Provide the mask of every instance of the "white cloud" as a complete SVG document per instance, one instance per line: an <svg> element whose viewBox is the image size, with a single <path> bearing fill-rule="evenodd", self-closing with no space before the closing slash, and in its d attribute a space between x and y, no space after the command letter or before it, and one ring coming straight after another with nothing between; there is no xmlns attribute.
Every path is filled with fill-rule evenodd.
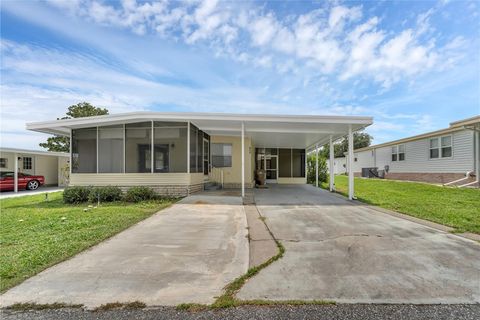
<svg viewBox="0 0 480 320"><path fill-rule="evenodd" d="M182 39L188 44L203 42L212 47L216 55L230 56L237 61L251 62L242 54L249 50L248 55L271 56L270 63L260 63L266 68L272 67L284 73L284 54L297 65L301 65L326 75L333 74L342 80L357 78L372 80L386 88L404 79L408 80L417 75L436 69L448 68L455 64L461 56L454 40L446 47L437 47L435 30L431 25L430 19L437 13L439 4L413 17L413 27L395 31L382 29L379 17L372 15L366 15L362 6L350 6L346 4L327 4L299 15L291 15L280 19L273 11L267 10L254 2L223 2L216 0L173 2L164 1L140 2L133 0L126 0L115 6L99 0L51 1L57 7L100 24L130 29L137 34L155 33L174 40Z"/></svg>

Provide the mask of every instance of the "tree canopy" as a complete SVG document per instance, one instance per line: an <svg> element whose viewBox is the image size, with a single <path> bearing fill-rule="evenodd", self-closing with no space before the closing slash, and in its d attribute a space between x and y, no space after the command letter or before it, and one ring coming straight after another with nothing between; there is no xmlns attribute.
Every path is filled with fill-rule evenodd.
<svg viewBox="0 0 480 320"><path fill-rule="evenodd" d="M69 106L65 116L61 118L57 118L57 120L64 119L78 118L94 116L105 115L110 112L105 108L96 107L87 102L82 102L77 104ZM53 137L49 137L46 142L38 144L43 148L47 149L48 151L59 152L70 152L70 141L69 137L62 136L58 135L54 135Z"/></svg>
<svg viewBox="0 0 480 320"><path fill-rule="evenodd" d="M354 138L354 150L370 146L373 137L367 133L363 132L357 132L353 134ZM343 157L344 153L348 151L348 140L346 136L339 142L334 144L334 157ZM319 155L328 158L330 153L329 150L329 144L327 144L320 150Z"/></svg>

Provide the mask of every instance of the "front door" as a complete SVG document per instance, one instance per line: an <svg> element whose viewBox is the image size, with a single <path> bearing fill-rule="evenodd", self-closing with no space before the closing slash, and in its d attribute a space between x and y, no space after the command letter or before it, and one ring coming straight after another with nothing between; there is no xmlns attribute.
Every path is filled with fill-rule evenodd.
<svg viewBox="0 0 480 320"><path fill-rule="evenodd" d="M278 174L277 170L278 166L278 156L276 155L264 155L265 166L266 180L267 182L272 183L276 183Z"/></svg>

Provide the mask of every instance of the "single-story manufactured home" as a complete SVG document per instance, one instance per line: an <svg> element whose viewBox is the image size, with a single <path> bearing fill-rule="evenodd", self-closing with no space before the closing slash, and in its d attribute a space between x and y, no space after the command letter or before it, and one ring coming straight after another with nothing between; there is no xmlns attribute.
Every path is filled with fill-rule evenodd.
<svg viewBox="0 0 480 320"><path fill-rule="evenodd" d="M141 185L153 187L160 193L168 195L186 195L203 189L205 182L221 183L225 188L241 188L243 196L246 189L255 185L255 170L264 169L267 183L306 184L306 154L319 146L346 136L350 138L350 150L353 150L353 132L360 130L373 123L371 117L302 115L270 115L248 114L134 112L129 113L29 123L27 129L45 133L69 136L71 140L71 166L70 185L114 185L126 188ZM352 172L349 196L353 199L353 176Z"/></svg>
<svg viewBox="0 0 480 320"><path fill-rule="evenodd" d="M454 184L460 186L478 185L480 162L479 152L480 148L480 115L470 118L450 123L448 128L401 139L359 149L354 151L353 171L355 176L374 176L378 175L383 178L390 179L416 181L445 184Z"/></svg>
<svg viewBox="0 0 480 320"><path fill-rule="evenodd" d="M69 153L41 151L3 147L0 150L0 172L14 172L32 175L39 175L44 176L45 181L44 186L64 186L68 184L69 170Z"/></svg>

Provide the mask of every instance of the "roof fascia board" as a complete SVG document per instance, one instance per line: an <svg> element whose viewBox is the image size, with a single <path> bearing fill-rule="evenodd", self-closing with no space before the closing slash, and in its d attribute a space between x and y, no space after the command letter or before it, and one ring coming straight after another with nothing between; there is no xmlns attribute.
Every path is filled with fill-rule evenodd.
<svg viewBox="0 0 480 320"><path fill-rule="evenodd" d="M373 117L367 117L332 116L298 115L257 115L251 114L247 115L237 114L185 113L165 113L143 112L136 112L138 113L118 114L114 115L98 116L83 118L68 119L40 122L35 122L27 123L27 129L33 130L37 129L48 128L63 126L82 126L91 124L106 123L117 121L127 121L150 120L166 120L177 121L181 120L188 121L200 120L223 121L234 121L271 122L308 123L351 124L363 124L368 125L373 123Z"/></svg>

